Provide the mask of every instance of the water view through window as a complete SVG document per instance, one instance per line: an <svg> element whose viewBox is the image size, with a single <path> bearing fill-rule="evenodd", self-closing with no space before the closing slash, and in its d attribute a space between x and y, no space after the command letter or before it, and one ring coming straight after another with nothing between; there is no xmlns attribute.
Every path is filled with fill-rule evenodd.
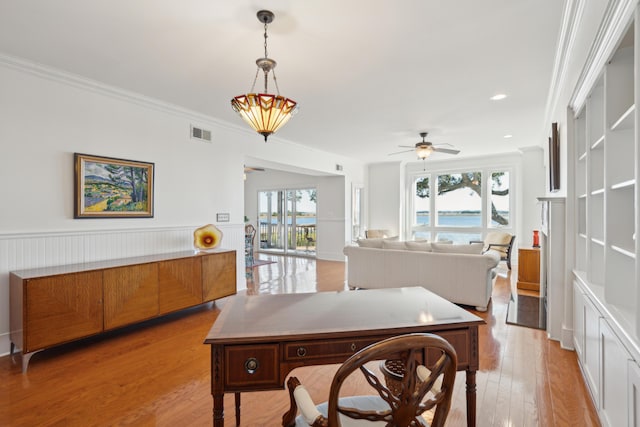
<svg viewBox="0 0 640 427"><path fill-rule="evenodd" d="M315 255L317 235L316 230L316 189L307 189L285 190L262 191L258 192L258 211L259 226L258 233L260 237L260 249L286 253L295 253Z"/></svg>
<svg viewBox="0 0 640 427"><path fill-rule="evenodd" d="M481 240L483 228L509 227L509 172L503 171L490 173L490 189L484 184L482 171L435 175L435 182L431 182L432 175L416 177L413 183L413 209L411 234L414 239L427 239L433 241L451 241L455 243L467 243L472 240ZM437 214L432 217L432 209ZM436 197L430 197L433 191ZM486 218L486 227L482 218ZM489 193L488 197L483 193Z"/></svg>

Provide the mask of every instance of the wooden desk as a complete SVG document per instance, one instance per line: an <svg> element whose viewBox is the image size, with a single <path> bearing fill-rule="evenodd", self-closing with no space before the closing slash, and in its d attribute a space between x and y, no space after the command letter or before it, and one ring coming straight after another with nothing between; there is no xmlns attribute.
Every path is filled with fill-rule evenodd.
<svg viewBox="0 0 640 427"><path fill-rule="evenodd" d="M357 351L373 343L392 336L417 332L436 333L449 341L456 350L458 357L458 370L466 370L467 425L475 427L476 411L476 372L479 366L478 337L478 325L485 323L482 319L421 287L408 288L251 296L237 295L228 300L203 343L211 345L211 388L213 399L213 423L215 427L224 427L224 393L234 392L236 396L236 425L240 426L240 392L283 389L287 375L294 369L302 366L341 363Z"/></svg>

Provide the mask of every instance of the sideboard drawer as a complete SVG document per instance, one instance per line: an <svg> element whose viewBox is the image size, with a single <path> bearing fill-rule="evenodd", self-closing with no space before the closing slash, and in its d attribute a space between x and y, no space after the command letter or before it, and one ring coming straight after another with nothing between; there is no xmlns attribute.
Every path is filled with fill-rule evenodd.
<svg viewBox="0 0 640 427"><path fill-rule="evenodd" d="M253 345L233 346L225 347L225 363L227 367L225 370L226 374L225 383L227 387L257 386L261 385L268 386L277 386L279 377L278 374L278 344L265 344L263 345Z"/></svg>
<svg viewBox="0 0 640 427"><path fill-rule="evenodd" d="M340 357L348 357L365 347L380 340L376 337L365 339L350 339L331 341L307 341L286 343L284 349L284 358L288 361L305 360L323 357L324 358L333 356Z"/></svg>

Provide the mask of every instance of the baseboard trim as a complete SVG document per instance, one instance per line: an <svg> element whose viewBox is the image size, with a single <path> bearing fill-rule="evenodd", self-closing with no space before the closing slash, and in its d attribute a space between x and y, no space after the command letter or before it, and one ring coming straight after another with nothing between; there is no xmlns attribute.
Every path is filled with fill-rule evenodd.
<svg viewBox="0 0 640 427"><path fill-rule="evenodd" d="M10 338L9 333L2 333L4 334L0 334L0 357L3 357L9 355L10 351Z"/></svg>

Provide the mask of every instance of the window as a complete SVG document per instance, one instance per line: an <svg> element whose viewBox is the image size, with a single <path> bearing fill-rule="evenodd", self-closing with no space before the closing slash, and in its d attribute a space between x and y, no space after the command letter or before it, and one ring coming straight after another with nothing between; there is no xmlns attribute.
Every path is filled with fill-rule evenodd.
<svg viewBox="0 0 640 427"><path fill-rule="evenodd" d="M491 228L513 229L510 193L512 172L508 169L489 169L479 168L471 171L458 172L436 171L429 173L416 172L410 179L411 189L407 219L407 234L409 239L427 239L433 241L451 241L455 243L467 243L472 240L481 240Z"/></svg>
<svg viewBox="0 0 640 427"><path fill-rule="evenodd" d="M500 172L492 172L491 176L492 180L491 185L491 211L489 227L504 227L510 225L509 218L510 218L509 171L502 171Z"/></svg>
<svg viewBox="0 0 640 427"><path fill-rule="evenodd" d="M482 179L481 172L466 172L466 173L438 175L438 190L436 204L438 211L438 225L452 227L480 227L482 224L481 212L482 214Z"/></svg>
<svg viewBox="0 0 640 427"><path fill-rule="evenodd" d="M412 237L415 239L430 239L430 233L428 228L430 224L430 199L429 176L421 176L414 180L413 190L413 204L414 206L412 222Z"/></svg>

